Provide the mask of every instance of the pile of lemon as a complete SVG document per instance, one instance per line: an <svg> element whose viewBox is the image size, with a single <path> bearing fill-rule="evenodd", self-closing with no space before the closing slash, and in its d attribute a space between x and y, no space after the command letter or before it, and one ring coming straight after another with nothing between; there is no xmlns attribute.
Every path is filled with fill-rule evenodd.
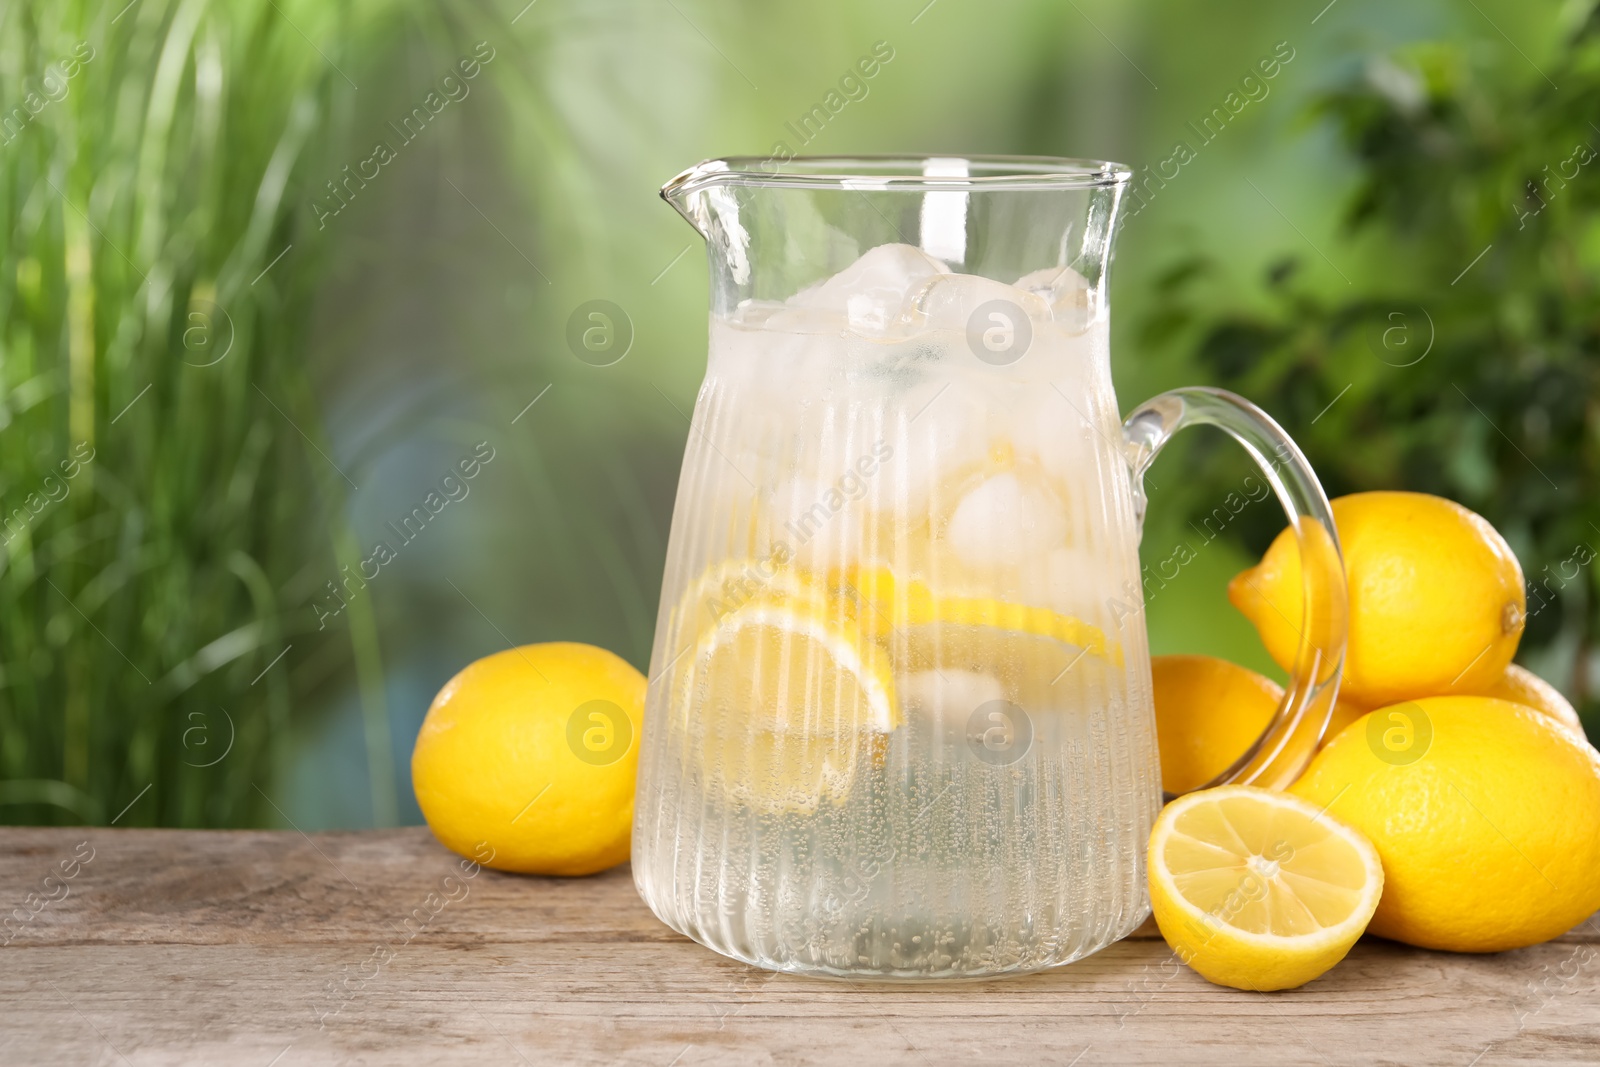
<svg viewBox="0 0 1600 1067"><path fill-rule="evenodd" d="M1212 982L1261 991L1299 986L1333 968L1365 931L1429 949L1490 953L1558 937L1600 908L1600 756L1586 741L1577 715L1557 690L1512 662L1526 620L1522 573L1505 540L1483 519L1453 502L1422 494L1382 492L1349 495L1332 503L1347 572L1349 637L1340 698L1316 759L1287 792L1236 785L1205 789L1260 737L1284 695L1276 683L1240 666L1204 656L1157 656L1152 670L1163 786L1180 796L1158 817L1147 852L1155 920L1177 955ZM1093 626L1039 607L937 594L921 583L871 566L819 575L781 568L710 623L683 615L731 588L755 561L718 563L691 584L667 629L687 642L657 682L671 692L700 678L695 717L732 794L768 810L806 810L849 791L856 768L878 762L917 672L1007 662L1019 678L1055 679L1121 664L1121 651ZM585 644L553 643L511 649L473 663L448 683L431 706L412 755L414 793L429 824L445 846L500 869L554 875L587 875L627 859L646 680L620 657ZM1255 624L1270 655L1287 670L1299 646L1302 586L1295 538L1285 530L1259 563L1231 583L1230 599ZM787 655L807 668L762 680L750 672ZM786 730L783 708L805 711L806 728ZM752 701L778 710L766 716L742 712Z"/></svg>
<svg viewBox="0 0 1600 1067"><path fill-rule="evenodd" d="M1493 953L1560 936L1600 908L1600 754L1587 743L1577 714L1556 689L1512 662L1526 620L1522 572L1504 539L1481 516L1439 496L1371 491L1332 501L1349 583L1349 638L1339 702L1315 760L1287 793L1231 785L1188 793L1165 807L1149 844L1150 890L1157 923L1178 956L1213 983L1266 991L1302 985L1338 963L1364 931L1428 949ZM1210 656L1165 656L1152 664L1164 787L1173 793L1196 789L1226 770L1262 734L1283 693L1275 682ZM1285 530L1257 565L1233 579L1229 599L1253 622L1272 658L1287 670L1299 645L1302 589L1296 540Z"/></svg>

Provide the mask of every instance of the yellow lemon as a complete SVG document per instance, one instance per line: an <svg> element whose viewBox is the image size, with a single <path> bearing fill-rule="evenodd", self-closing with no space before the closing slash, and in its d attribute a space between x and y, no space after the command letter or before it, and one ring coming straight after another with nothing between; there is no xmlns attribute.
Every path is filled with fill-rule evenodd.
<svg viewBox="0 0 1600 1067"><path fill-rule="evenodd" d="M1600 754L1573 733L1532 708L1484 697L1446 696L1380 708L1354 723L1318 754L1292 790L1363 832L1379 850L1387 887L1370 927L1375 934L1426 948L1489 953L1534 944L1562 934L1600 909Z"/></svg>
<svg viewBox="0 0 1600 1067"><path fill-rule="evenodd" d="M638 745L646 685L644 677L624 660L603 649L576 643L545 643L510 649L478 660L453 677L434 699L422 726L412 755L412 781L418 803L432 831L448 848L497 869L547 875L586 875L614 866L629 857Z"/></svg>
<svg viewBox="0 0 1600 1067"><path fill-rule="evenodd" d="M1341 696L1336 702L1327 727L1319 744L1319 749L1325 747L1347 727L1366 714L1369 709L1357 705Z"/></svg>
<svg viewBox="0 0 1600 1067"><path fill-rule="evenodd" d="M1510 664L1502 677L1478 694L1531 707L1583 736L1585 732L1579 714L1555 687L1530 671L1516 664ZM1344 728L1366 714L1368 710L1341 697L1337 703L1322 744L1326 745Z"/></svg>
<svg viewBox="0 0 1600 1067"><path fill-rule="evenodd" d="M1156 821L1147 851L1153 913L1165 939L1179 958L1211 982L1234 988L1265 991L1297 987L1321 975L1342 960L1368 924L1384 890L1384 873L1374 847L1358 832L1325 814L1319 807L1288 794L1247 786L1225 786L1187 794L1167 805Z"/></svg>
<svg viewBox="0 0 1600 1067"><path fill-rule="evenodd" d="M1354 705L1374 707L1434 694L1480 692L1500 677L1514 655L1525 623L1525 595L1521 568L1502 537L1482 518L1457 503L1432 495L1402 492L1366 492L1334 499L1332 509L1343 552L1349 588L1349 638L1341 693ZM1297 649L1302 616L1302 579L1294 533L1285 529L1272 544L1259 564L1235 577L1229 587L1230 601L1254 623L1274 660L1288 669Z"/></svg>
<svg viewBox="0 0 1600 1067"><path fill-rule="evenodd" d="M861 632L842 604L808 593L793 595L768 593L752 598L699 638L692 667L682 682L695 696L678 703L694 710L695 721L683 725L701 736L707 774L737 800L763 811L814 811L823 800L841 801L864 768L883 767L888 736L901 722L888 652Z"/></svg>
<svg viewBox="0 0 1600 1067"><path fill-rule="evenodd" d="M1509 701L1531 707L1583 735L1584 729L1580 718L1574 708L1554 686L1525 668L1512 663L1498 681L1481 691L1481 695Z"/></svg>
<svg viewBox="0 0 1600 1067"><path fill-rule="evenodd" d="M1082 706L1101 699L1108 686L1121 683L1107 676L1124 665L1122 649L1097 626L1041 606L937 590L921 579L901 576L881 565L841 568L829 574L827 585L843 604L851 605L862 630L888 650L896 666L909 680L936 681L935 689L947 689L951 679L973 674L996 680L1002 697L1035 713Z"/></svg>
<svg viewBox="0 0 1600 1067"><path fill-rule="evenodd" d="M1230 662L1204 655L1165 655L1152 657L1155 708L1163 787L1170 793L1181 793L1200 788L1225 771L1259 739L1272 720L1284 691L1268 678Z"/></svg>

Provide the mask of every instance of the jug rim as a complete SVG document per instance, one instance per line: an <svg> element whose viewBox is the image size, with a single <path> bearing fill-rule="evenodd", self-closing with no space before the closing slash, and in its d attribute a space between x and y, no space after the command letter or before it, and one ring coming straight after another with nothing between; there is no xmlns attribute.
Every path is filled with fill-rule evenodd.
<svg viewBox="0 0 1600 1067"><path fill-rule="evenodd" d="M1035 190L1066 188L1106 188L1127 184L1134 171L1125 165L1103 160L1041 156L970 154L937 156L889 155L762 157L732 156L705 160L681 172L661 187L661 196L670 203L696 190L717 186L835 188L854 191Z"/></svg>

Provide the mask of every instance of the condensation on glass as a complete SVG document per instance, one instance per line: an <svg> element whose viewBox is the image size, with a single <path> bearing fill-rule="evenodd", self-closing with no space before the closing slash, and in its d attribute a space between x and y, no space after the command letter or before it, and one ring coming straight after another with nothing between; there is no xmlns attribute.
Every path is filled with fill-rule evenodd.
<svg viewBox="0 0 1600 1067"><path fill-rule="evenodd" d="M710 269L709 355L679 483L650 674L635 817L633 869L641 896L665 923L720 953L764 967L814 975L886 979L969 978L1037 970L1080 958L1131 932L1148 913L1143 854L1161 796L1138 550L1143 471L1172 432L1195 422L1222 426L1255 456L1298 530L1305 575L1304 645L1282 707L1265 735L1221 780L1283 784L1302 769L1329 717L1344 645L1343 574L1326 500L1299 452L1268 417L1232 394L1197 388L1162 394L1121 421L1110 375L1107 264L1126 169L1110 163L1030 158L921 159L712 160L681 174L662 193L707 240Z"/></svg>

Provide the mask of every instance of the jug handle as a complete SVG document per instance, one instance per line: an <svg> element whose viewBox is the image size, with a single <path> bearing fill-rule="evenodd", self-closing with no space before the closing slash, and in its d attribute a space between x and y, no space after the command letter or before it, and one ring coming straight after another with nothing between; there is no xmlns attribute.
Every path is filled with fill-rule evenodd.
<svg viewBox="0 0 1600 1067"><path fill-rule="evenodd" d="M1295 532L1300 556L1304 595L1299 645L1291 678L1272 721L1256 743L1231 766L1202 789L1231 782L1284 789L1304 771L1328 725L1337 696L1347 638L1347 590L1342 557L1328 499L1303 453L1272 418L1246 399L1222 389L1189 386L1163 393L1138 406L1125 420L1123 430L1132 477L1136 517L1142 528L1145 512L1144 475L1166 442L1178 431L1192 425L1212 425L1225 431L1247 450L1272 487Z"/></svg>

